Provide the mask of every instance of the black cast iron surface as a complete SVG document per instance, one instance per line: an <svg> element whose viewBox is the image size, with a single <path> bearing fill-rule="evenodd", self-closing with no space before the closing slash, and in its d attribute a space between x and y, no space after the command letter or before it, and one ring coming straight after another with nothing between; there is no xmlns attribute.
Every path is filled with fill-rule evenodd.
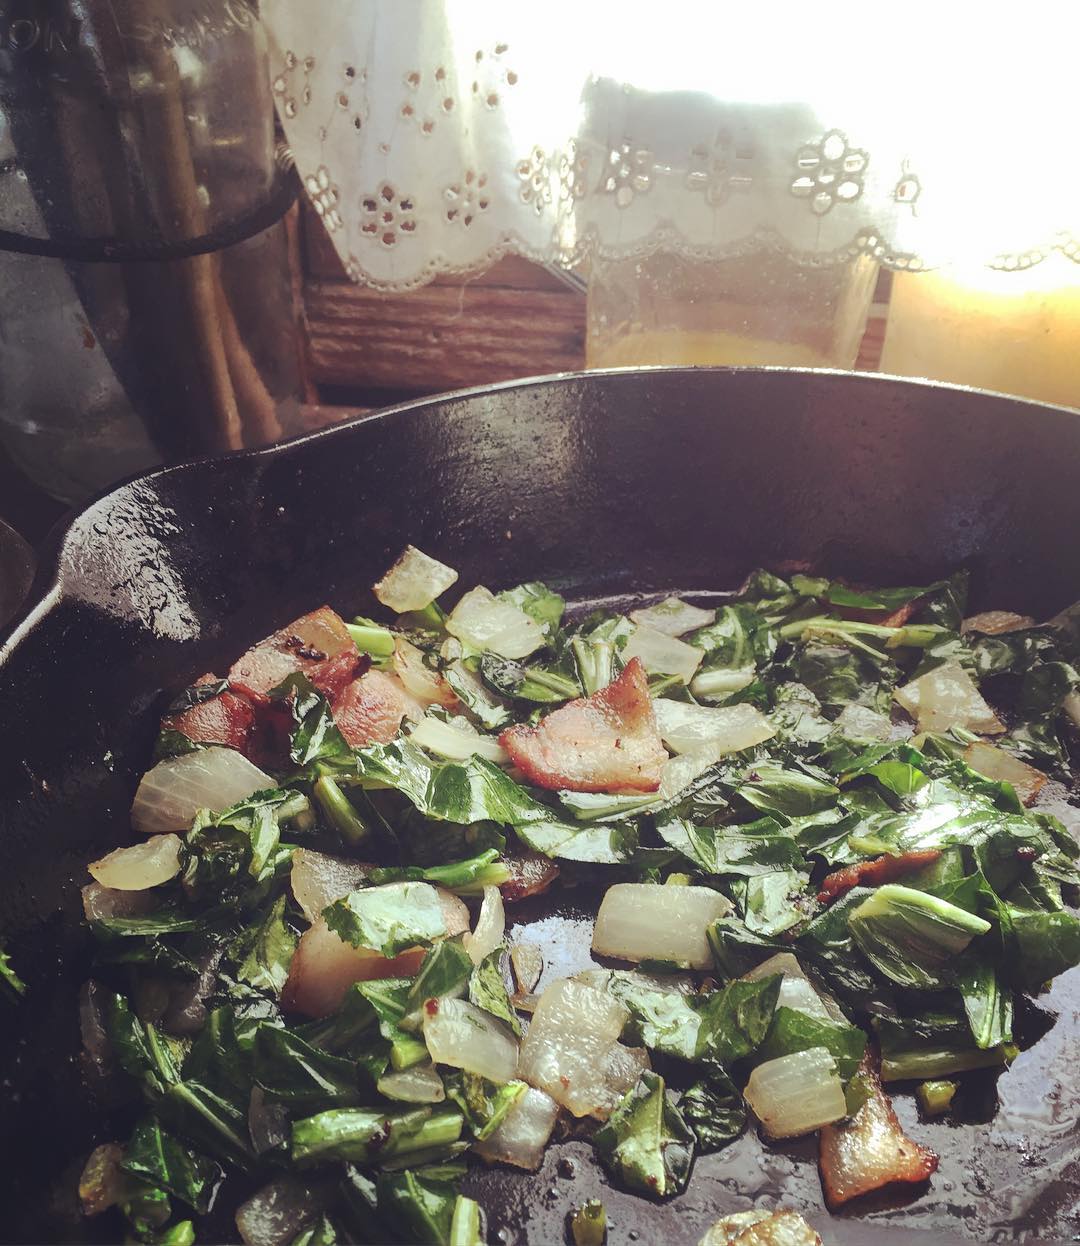
<svg viewBox="0 0 1080 1246"><path fill-rule="evenodd" d="M31 989L25 1003L0 1015L0 1238L11 1241L79 1240L106 1232L100 1222L81 1227L74 1213L74 1180L89 1148L116 1128L81 1086L75 997L89 960L77 903L87 861L124 841L132 791L148 761L158 713L168 692L223 664L253 641L324 600L347 613L370 607L368 587L407 541L459 568L463 586L544 579L571 599L616 593L733 589L750 568L804 560L820 571L872 583L922 583L964 564L973 571L973 609L1008 608L1044 617L1080 597L1080 416L969 391L865 376L700 369L591 374L528 382L415 403L272 450L166 470L122 486L81 514L44 554L36 604L0 649L0 930ZM488 1169L470 1179L503 1243L562 1241L567 1209L598 1193L607 1203L614 1242L693 1243L716 1216L760 1202L797 1207L834 1243L1071 1239L1080 1229L1080 978L1074 970L1039 1002L1057 1021L1005 1074L967 1083L958 1121L919 1123L910 1096L897 1095L899 1117L943 1158L929 1189L904 1204L885 1200L834 1220L824 1213L812 1145L763 1146L752 1131L721 1154L698 1160L688 1194L661 1207L610 1189L581 1141L554 1146L537 1176ZM548 980L588 961L590 896L574 892L510 915L544 946ZM224 1240L233 1230L225 1206L199 1240Z"/></svg>

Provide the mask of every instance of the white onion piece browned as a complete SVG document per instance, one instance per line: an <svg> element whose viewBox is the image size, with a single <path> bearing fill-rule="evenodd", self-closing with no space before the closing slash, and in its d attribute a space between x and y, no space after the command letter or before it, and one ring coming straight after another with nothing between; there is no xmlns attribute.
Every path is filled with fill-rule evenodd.
<svg viewBox="0 0 1080 1246"><path fill-rule="evenodd" d="M501 892L497 886L490 885L484 887L483 898L476 926L471 934L467 932L463 938L463 944L474 964L478 964L488 955L502 944L505 931L505 912Z"/></svg>
<svg viewBox="0 0 1080 1246"><path fill-rule="evenodd" d="M436 756L450 760L464 760L473 755L478 755L499 765L508 761L508 756L495 737L482 735L462 718L457 717L448 722L431 716L425 716L410 733L410 738Z"/></svg>
<svg viewBox="0 0 1080 1246"><path fill-rule="evenodd" d="M421 650L399 635L394 641L394 649L391 666L408 694L423 705L436 704L451 708L457 704L457 698L451 687L439 673L426 665Z"/></svg>
<svg viewBox="0 0 1080 1246"><path fill-rule="evenodd" d="M999 734L1005 729L966 671L957 662L946 662L895 691L894 696L898 703L915 718L920 731L944 731L953 726L960 726L979 734Z"/></svg>
<svg viewBox="0 0 1080 1246"><path fill-rule="evenodd" d="M985 777L995 781L1005 781L1011 784L1023 804L1031 804L1047 781L1047 777L1042 771L1027 764L1001 748L979 741L968 745L962 759L973 769Z"/></svg>
<svg viewBox="0 0 1080 1246"><path fill-rule="evenodd" d="M434 1062L470 1071L497 1083L505 1083L514 1077L518 1061L518 1044L510 1030L488 1012L464 1000L444 998L425 1002L423 1022L424 1039Z"/></svg>
<svg viewBox="0 0 1080 1246"><path fill-rule="evenodd" d="M850 738L883 741L887 740L891 732L892 725L889 717L867 706L850 704L845 706L836 720L836 726L842 734Z"/></svg>
<svg viewBox="0 0 1080 1246"><path fill-rule="evenodd" d="M78 1195L83 1216L93 1216L101 1213L128 1197L129 1184L121 1167L124 1156L121 1146L115 1143L107 1143L98 1146L92 1151L85 1164L78 1182Z"/></svg>
<svg viewBox="0 0 1080 1246"><path fill-rule="evenodd" d="M504 1162L529 1171L537 1171L541 1165L545 1148L552 1134L559 1110L554 1100L544 1092L530 1086L510 1109L499 1127L487 1138L474 1146L473 1151L488 1162Z"/></svg>
<svg viewBox="0 0 1080 1246"><path fill-rule="evenodd" d="M773 1138L801 1136L844 1117L847 1111L843 1087L832 1056L825 1047L814 1047L762 1063L752 1071L743 1095L760 1121L767 1136Z"/></svg>
<svg viewBox="0 0 1080 1246"><path fill-rule="evenodd" d="M629 616L634 622L673 637L679 637L689 632L709 625L715 621L716 611L694 606L675 597L669 597L664 600L651 606L632 611Z"/></svg>
<svg viewBox="0 0 1080 1246"><path fill-rule="evenodd" d="M178 874L180 869L178 855L182 840L174 833L164 833L130 847L118 849L88 866L89 872L98 883L107 888L125 891L140 891L163 884Z"/></svg>
<svg viewBox="0 0 1080 1246"><path fill-rule="evenodd" d="M824 993L818 991L806 974L797 958L792 953L782 952L772 956L744 975L743 981L756 981L775 974L783 974L776 1006L784 1006L827 1021L846 1022L847 1018L833 999Z"/></svg>
<svg viewBox="0 0 1080 1246"><path fill-rule="evenodd" d="M301 848L294 852L291 859L290 883L295 900L309 921L315 921L329 905L364 885L372 867L367 864Z"/></svg>
<svg viewBox="0 0 1080 1246"><path fill-rule="evenodd" d="M688 685L705 655L704 650L667 635L651 627L638 625L629 638L622 652L623 660L629 662L634 656L639 657L649 674L668 674L680 677Z"/></svg>
<svg viewBox="0 0 1080 1246"><path fill-rule="evenodd" d="M443 1083L431 1062L424 1062L401 1071L387 1073L378 1079L377 1086L378 1091L389 1098L410 1103L432 1103L444 1101L446 1096Z"/></svg>
<svg viewBox="0 0 1080 1246"><path fill-rule="evenodd" d="M131 813L132 825L136 831L149 834L187 830L197 812L202 809L220 812L260 791L276 787L275 780L234 750L215 746L162 761L144 775L136 792Z"/></svg>
<svg viewBox="0 0 1080 1246"><path fill-rule="evenodd" d="M486 587L479 586L463 596L447 619L446 626L448 632L476 650L493 652L505 658L516 659L525 657L542 647L545 642L544 634L537 622L517 606L494 596Z"/></svg>
<svg viewBox="0 0 1080 1246"><path fill-rule="evenodd" d="M533 991L542 974L544 965L542 950L538 945L531 943L516 943L510 947L511 963L519 992L529 993Z"/></svg>
<svg viewBox="0 0 1080 1246"><path fill-rule="evenodd" d="M723 755L744 750L773 737L776 729L759 709L747 704L722 707L707 707L658 697L653 703L659 732L665 745L678 754L693 753L715 759Z"/></svg>
<svg viewBox="0 0 1080 1246"><path fill-rule="evenodd" d="M95 881L82 888L82 898L84 914L88 922L117 917L134 917L150 912L161 901L146 891L126 891L104 887Z"/></svg>
<svg viewBox="0 0 1080 1246"><path fill-rule="evenodd" d="M698 1246L822 1246L822 1239L800 1214L787 1210L771 1211L763 1210L751 1210L727 1215L716 1221L699 1241Z"/></svg>
<svg viewBox="0 0 1080 1246"><path fill-rule="evenodd" d="M321 1212L326 1202L326 1190L292 1176L285 1176L272 1181L239 1207L235 1217L237 1227L246 1246L288 1246L310 1220Z"/></svg>
<svg viewBox="0 0 1080 1246"><path fill-rule="evenodd" d="M452 568L431 557L412 545L408 545L393 565L373 587L374 596L384 605L398 613L424 609L458 580L458 573Z"/></svg>
<svg viewBox="0 0 1080 1246"><path fill-rule="evenodd" d="M609 1056L629 1016L625 1007L604 990L569 980L561 980L549 986L540 997L520 1052L518 1075L535 1087L543 1090L574 1115L580 1117L605 1109L611 1095L607 1077Z"/></svg>
<svg viewBox="0 0 1080 1246"><path fill-rule="evenodd" d="M603 1076L605 1092L591 1114L605 1120L611 1114L628 1091L636 1085L642 1073L651 1067L647 1050L643 1047L631 1047L616 1041L610 1048L604 1063Z"/></svg>
<svg viewBox="0 0 1080 1246"><path fill-rule="evenodd" d="M593 952L626 960L660 959L684 963L695 969L706 969L713 964L705 931L710 924L730 911L731 905L724 896L708 887L623 883L608 888L598 911L592 944Z"/></svg>

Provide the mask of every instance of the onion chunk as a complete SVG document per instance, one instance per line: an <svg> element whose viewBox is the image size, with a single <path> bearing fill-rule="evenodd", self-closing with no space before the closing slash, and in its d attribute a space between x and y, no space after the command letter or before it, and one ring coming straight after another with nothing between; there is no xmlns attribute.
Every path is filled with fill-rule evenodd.
<svg viewBox="0 0 1080 1246"><path fill-rule="evenodd" d="M103 887L124 891L141 891L161 885L177 875L180 869L178 856L182 840L174 833L164 833L130 847L118 849L88 866L90 874Z"/></svg>
<svg viewBox="0 0 1080 1246"><path fill-rule="evenodd" d="M497 886L489 885L484 887L482 904L475 929L471 934L467 932L463 938L463 944L474 964L478 965L487 956L502 944L505 931L505 912L501 892Z"/></svg>
<svg viewBox="0 0 1080 1246"><path fill-rule="evenodd" d="M843 1118L848 1113L843 1088L832 1055L825 1047L814 1047L764 1062L753 1069L744 1092L744 1097L760 1121L767 1136L772 1139L799 1136Z"/></svg>
<svg viewBox="0 0 1080 1246"><path fill-rule="evenodd" d="M518 1045L509 1029L488 1012L464 1000L445 998L426 1002L423 1009L423 1035L434 1063L464 1069L501 1084L513 1080L518 1062Z"/></svg>
<svg viewBox="0 0 1080 1246"><path fill-rule="evenodd" d="M694 606L676 597L670 597L651 606L631 611L629 616L633 622L672 637L679 637L689 632L711 625L715 620L717 611Z"/></svg>
<svg viewBox="0 0 1080 1246"><path fill-rule="evenodd" d="M962 756L966 764L981 775L994 781L1005 781L1010 783L1023 803L1030 806L1047 780L1047 776L1040 770L1027 764L1001 748L979 741L969 745Z"/></svg>
<svg viewBox="0 0 1080 1246"><path fill-rule="evenodd" d="M509 760L508 755L495 738L479 734L465 719L459 717L446 721L430 716L425 716L410 733L410 739L438 757L461 762L474 755L478 755L497 764L504 764Z"/></svg>
<svg viewBox="0 0 1080 1246"><path fill-rule="evenodd" d="M542 1163L545 1148L552 1134L560 1108L551 1097L541 1090L530 1086L510 1109L503 1121L488 1137L474 1146L475 1153L488 1162L504 1162L529 1171L537 1171Z"/></svg>
<svg viewBox="0 0 1080 1246"><path fill-rule="evenodd" d="M133 828L142 834L186 831L199 809L207 809L218 813L262 790L276 788L274 779L254 765L238 752L224 747L210 747L159 762L141 780L132 805L131 818Z"/></svg>
<svg viewBox="0 0 1080 1246"><path fill-rule="evenodd" d="M707 969L713 964L705 931L710 924L730 911L730 902L719 893L707 887L622 883L608 888L598 911L592 945L594 952L627 960L664 959L687 964L696 969Z"/></svg>
<svg viewBox="0 0 1080 1246"><path fill-rule="evenodd" d="M625 1007L606 991L565 979L552 984L541 995L521 1050L517 1074L536 1088L543 1090L575 1116L608 1115L611 1091L607 1074L612 1051L629 1016Z"/></svg>
<svg viewBox="0 0 1080 1246"><path fill-rule="evenodd" d="M515 604L497 598L484 586L478 586L461 598L446 622L447 631L461 641L480 651L489 651L510 659L519 659L527 656L544 645L545 637L538 623Z"/></svg>
<svg viewBox="0 0 1080 1246"><path fill-rule="evenodd" d="M705 656L704 649L688 644L651 627L639 624L629 638L623 650L623 658L627 661L634 657L638 657L649 672L655 674L670 674L680 678L688 685Z"/></svg>
<svg viewBox="0 0 1080 1246"><path fill-rule="evenodd" d="M742 751L775 736L776 729L759 709L747 704L724 707L708 707L659 698L652 703L662 741L675 753L708 756L712 761L728 753Z"/></svg>
<svg viewBox="0 0 1080 1246"><path fill-rule="evenodd" d="M458 579L457 571L426 554L410 544L373 588L374 595L381 603L397 613L422 610L453 585Z"/></svg>
<svg viewBox="0 0 1080 1246"><path fill-rule="evenodd" d="M894 696L898 703L915 718L920 731L944 731L956 725L980 734L1001 734L1005 729L968 674L957 662L946 662L895 691Z"/></svg>

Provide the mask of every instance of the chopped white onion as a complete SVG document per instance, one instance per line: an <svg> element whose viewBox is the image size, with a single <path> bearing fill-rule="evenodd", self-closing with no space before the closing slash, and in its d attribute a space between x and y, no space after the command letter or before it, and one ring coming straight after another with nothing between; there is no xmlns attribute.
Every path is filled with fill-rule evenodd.
<svg viewBox="0 0 1080 1246"><path fill-rule="evenodd" d="M409 734L412 740L437 756L451 760L464 760L473 755L478 755L497 764L508 762L508 755L495 737L480 734L461 717L446 721L426 715Z"/></svg>
<svg viewBox="0 0 1080 1246"><path fill-rule="evenodd" d="M497 1083L505 1083L514 1077L518 1061L518 1044L509 1029L488 1012L464 1000L446 998L425 1004L423 1026L424 1039L434 1062L470 1071Z"/></svg>
<svg viewBox="0 0 1080 1246"><path fill-rule="evenodd" d="M847 1023L847 1017L831 995L817 987L809 978L795 955L788 952L781 952L770 957L743 976L743 980L754 981L779 973L783 976L776 1006L784 1006L830 1021Z"/></svg>
<svg viewBox="0 0 1080 1246"><path fill-rule="evenodd" d="M946 662L895 691L894 698L916 719L919 731L943 731L957 725L980 734L998 734L1006 730L966 671L957 662Z"/></svg>
<svg viewBox="0 0 1080 1246"><path fill-rule="evenodd" d="M510 947L510 956L514 974L519 991L526 993L533 991L543 971L544 963L541 949L534 943L516 943Z"/></svg>
<svg viewBox="0 0 1080 1246"><path fill-rule="evenodd" d="M608 888L598 911L592 944L593 952L629 960L659 959L685 963L696 969L707 969L713 963L705 930L710 924L731 910L730 902L718 892L706 887L623 883Z"/></svg>
<svg viewBox="0 0 1080 1246"><path fill-rule="evenodd" d="M321 853L311 849L299 848L292 854L290 880L294 898L309 922L314 922L329 905L365 885L372 867L366 864Z"/></svg>
<svg viewBox="0 0 1080 1246"><path fill-rule="evenodd" d="M537 1171L542 1164L544 1151L553 1131L560 1109L551 1097L539 1089L530 1086L512 1106L498 1128L486 1139L476 1144L472 1150L488 1162L504 1162L529 1171Z"/></svg>
<svg viewBox="0 0 1080 1246"><path fill-rule="evenodd" d="M892 724L889 717L867 706L847 704L836 720L836 726L844 735L850 738L883 741L887 740L891 733Z"/></svg>
<svg viewBox="0 0 1080 1246"><path fill-rule="evenodd" d="M288 1246L310 1220L320 1212L325 1204L325 1194L309 1183L292 1176L285 1176L270 1182L238 1208L235 1218L237 1227L246 1246Z"/></svg>
<svg viewBox="0 0 1080 1246"><path fill-rule="evenodd" d="M772 1139L803 1135L842 1118L848 1113L842 1084L831 1053L825 1047L814 1047L762 1063L752 1071L743 1095L760 1121L767 1136Z"/></svg>
<svg viewBox="0 0 1080 1246"><path fill-rule="evenodd" d="M985 777L995 781L1005 781L1011 784L1019 798L1026 804L1031 804L1047 780L1047 776L1040 770L1027 764L1001 748L979 741L968 745L962 759L973 769Z"/></svg>
<svg viewBox="0 0 1080 1246"><path fill-rule="evenodd" d="M131 812L132 825L136 831L147 834L183 831L188 829L196 813L203 808L219 813L259 791L274 788L276 781L234 750L215 746L162 761L144 775L137 789Z"/></svg>
<svg viewBox="0 0 1080 1246"><path fill-rule="evenodd" d="M675 597L668 597L663 601L648 607L632 611L629 617L636 623L673 637L679 637L691 631L710 625L715 621L716 611L697 607L685 602Z"/></svg>
<svg viewBox="0 0 1080 1246"><path fill-rule="evenodd" d="M501 892L497 886L489 885L484 887L482 904L475 929L470 935L467 931L463 937L463 944L474 964L478 964L488 955L503 943L505 929L505 912Z"/></svg>
<svg viewBox="0 0 1080 1246"><path fill-rule="evenodd" d="M443 1083L431 1062L414 1065L402 1071L386 1073L378 1079L377 1088L379 1092L389 1098L404 1102L415 1103L432 1103L444 1101L446 1096Z"/></svg>
<svg viewBox="0 0 1080 1246"><path fill-rule="evenodd" d="M693 678L690 684L690 690L697 697L708 699L722 699L748 686L756 678L756 669L752 664L738 668L724 668L700 673Z"/></svg>
<svg viewBox="0 0 1080 1246"><path fill-rule="evenodd" d="M593 1115L605 1120L611 1114L628 1091L636 1085L642 1073L651 1067L647 1050L643 1047L630 1047L616 1041L609 1050L603 1066L604 1094L593 1110Z"/></svg>
<svg viewBox="0 0 1080 1246"><path fill-rule="evenodd" d="M746 704L724 707L707 707L659 697L652 703L662 741L674 752L704 755L714 760L725 754L744 750L772 737L776 730L759 708Z"/></svg>
<svg viewBox="0 0 1080 1246"><path fill-rule="evenodd" d="M134 917L150 912L159 902L156 897L145 891L126 891L104 887L96 881L83 887L81 892L84 912L87 922L117 917Z"/></svg>
<svg viewBox="0 0 1080 1246"><path fill-rule="evenodd" d="M456 695L441 675L425 664L422 651L403 637L397 636L394 640L394 651L391 659L393 668L408 694L424 705L435 704L452 707L457 704Z"/></svg>
<svg viewBox="0 0 1080 1246"><path fill-rule="evenodd" d="M692 754L684 754L672 757L664 764L660 788L657 794L657 803L664 803L673 799L683 791L696 779L714 764L713 759L706 755Z"/></svg>
<svg viewBox="0 0 1080 1246"><path fill-rule="evenodd" d="M667 635L651 627L638 625L629 638L621 654L626 661L637 656L650 674L668 674L680 677L688 685L705 655L704 650Z"/></svg>
<svg viewBox="0 0 1080 1246"><path fill-rule="evenodd" d="M163 884L178 874L180 869L178 855L182 840L174 833L164 833L130 847L117 849L87 867L94 879L104 887L124 891L140 891Z"/></svg>
<svg viewBox="0 0 1080 1246"><path fill-rule="evenodd" d="M513 603L496 598L486 587L479 586L463 596L447 619L446 626L448 632L476 650L493 652L506 658L515 659L526 657L545 644L544 633L536 621Z"/></svg>
<svg viewBox="0 0 1080 1246"><path fill-rule="evenodd" d="M408 545L393 565L373 587L374 596L384 605L398 613L421 610L430 604L458 580L457 571L424 553L412 545Z"/></svg>
<svg viewBox="0 0 1080 1246"><path fill-rule="evenodd" d="M570 980L561 980L549 986L540 997L520 1053L518 1075L535 1087L543 1090L574 1115L580 1117L599 1111L606 1112L611 1093L607 1078L609 1056L629 1016L625 1007L606 991Z"/></svg>

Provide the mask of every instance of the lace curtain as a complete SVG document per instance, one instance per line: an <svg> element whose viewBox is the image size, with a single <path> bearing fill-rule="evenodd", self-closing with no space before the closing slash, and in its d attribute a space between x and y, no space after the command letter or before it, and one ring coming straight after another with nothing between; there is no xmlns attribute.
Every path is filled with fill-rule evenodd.
<svg viewBox="0 0 1080 1246"><path fill-rule="evenodd" d="M895 269L919 269L957 260L1006 269L1031 267L1055 251L1080 258L1080 170L1070 134L1080 7L1039 1L1023 8L910 3L901 10L850 3L734 5L722 0L670 0L662 5L625 0L550 0L543 6L480 0L263 0L272 46L272 91L305 187L351 277L379 288L404 291L442 274L478 269L508 252L570 267L593 255L618 258L664 249L720 257L766 248L784 251L804 265L828 265L862 252Z"/></svg>

